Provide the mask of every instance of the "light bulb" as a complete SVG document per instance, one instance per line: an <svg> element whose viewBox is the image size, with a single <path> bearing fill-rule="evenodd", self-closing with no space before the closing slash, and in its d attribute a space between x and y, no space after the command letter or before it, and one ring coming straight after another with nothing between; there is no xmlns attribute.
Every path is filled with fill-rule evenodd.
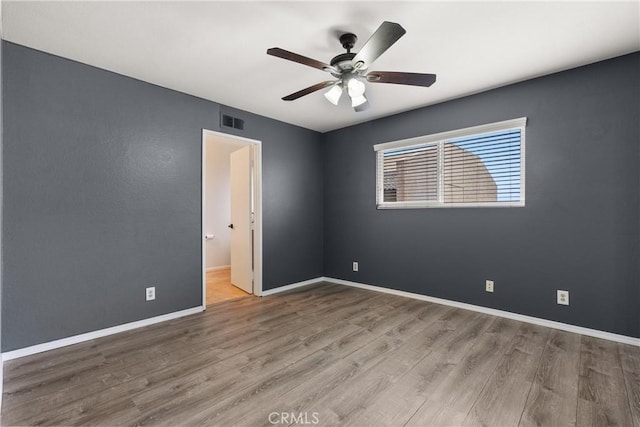
<svg viewBox="0 0 640 427"><path fill-rule="evenodd" d="M336 84L328 91L324 94L324 95L328 101L329 100L332 104L337 105L341 96L343 91L342 87L338 84Z"/></svg>

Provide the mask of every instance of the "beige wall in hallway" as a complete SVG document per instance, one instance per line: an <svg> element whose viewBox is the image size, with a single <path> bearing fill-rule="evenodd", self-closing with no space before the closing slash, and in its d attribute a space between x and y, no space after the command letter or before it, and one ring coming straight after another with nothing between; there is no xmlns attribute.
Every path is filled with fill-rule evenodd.
<svg viewBox="0 0 640 427"><path fill-rule="evenodd" d="M206 241L206 269L230 265L230 244L231 230L227 227L231 223L230 214L230 153L243 147L236 143L230 143L223 138L207 135L205 141L206 146L205 155L205 207L204 230L205 235L214 235L213 239Z"/></svg>

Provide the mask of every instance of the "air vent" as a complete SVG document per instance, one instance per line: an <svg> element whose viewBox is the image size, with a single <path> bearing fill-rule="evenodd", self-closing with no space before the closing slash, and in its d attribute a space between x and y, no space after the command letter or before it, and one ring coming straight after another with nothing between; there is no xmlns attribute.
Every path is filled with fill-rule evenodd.
<svg viewBox="0 0 640 427"><path fill-rule="evenodd" d="M227 115L223 114L221 119L221 123L222 127L235 128L233 129L243 130L244 128L244 120Z"/></svg>

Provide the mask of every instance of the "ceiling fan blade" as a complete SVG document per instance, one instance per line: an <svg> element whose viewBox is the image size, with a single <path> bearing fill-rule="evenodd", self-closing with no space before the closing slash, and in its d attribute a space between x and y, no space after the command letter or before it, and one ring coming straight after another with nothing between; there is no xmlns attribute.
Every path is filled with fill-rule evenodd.
<svg viewBox="0 0 640 427"><path fill-rule="evenodd" d="M323 71L336 72L335 68L327 64L320 61L316 60L276 47L277 48L271 48L267 50L267 54L277 57L295 62L315 68L319 69Z"/></svg>
<svg viewBox="0 0 640 427"><path fill-rule="evenodd" d="M367 41L353 59L352 61L356 69L365 69L395 43L400 38L407 32L400 24L384 21L372 36Z"/></svg>
<svg viewBox="0 0 640 427"><path fill-rule="evenodd" d="M387 83L409 85L428 87L432 85L436 80L436 74L431 74L411 73L399 72L373 71L366 75L367 81L374 83Z"/></svg>
<svg viewBox="0 0 640 427"><path fill-rule="evenodd" d="M322 89L333 85L337 83L337 81L326 81L319 83L286 96L281 99L287 101L292 101L309 94Z"/></svg>

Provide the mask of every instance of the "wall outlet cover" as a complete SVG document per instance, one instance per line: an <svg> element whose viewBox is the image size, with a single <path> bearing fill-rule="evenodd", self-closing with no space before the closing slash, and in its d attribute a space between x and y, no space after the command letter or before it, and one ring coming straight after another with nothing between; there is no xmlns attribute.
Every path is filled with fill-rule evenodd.
<svg viewBox="0 0 640 427"><path fill-rule="evenodd" d="M155 300L155 287L147 287L146 290L146 301L150 301Z"/></svg>
<svg viewBox="0 0 640 427"><path fill-rule="evenodd" d="M569 291L563 290L557 290L557 304L562 305L569 305Z"/></svg>
<svg viewBox="0 0 640 427"><path fill-rule="evenodd" d="M486 292L490 292L490 293L494 292L494 281L490 280L486 280L485 288Z"/></svg>
<svg viewBox="0 0 640 427"><path fill-rule="evenodd" d="M353 266L352 267L354 272L357 272L359 268L358 262L353 262Z"/></svg>

